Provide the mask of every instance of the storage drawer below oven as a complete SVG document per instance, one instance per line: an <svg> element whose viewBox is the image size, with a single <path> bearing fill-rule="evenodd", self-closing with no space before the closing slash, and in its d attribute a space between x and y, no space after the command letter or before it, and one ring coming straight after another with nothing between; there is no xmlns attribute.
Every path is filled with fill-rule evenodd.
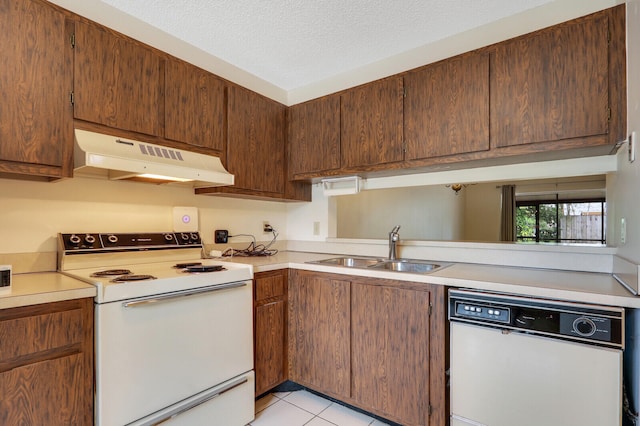
<svg viewBox="0 0 640 426"><path fill-rule="evenodd" d="M161 423L164 426L195 426L199 425L220 426L245 426L254 419L254 373L252 371L205 391L186 400L132 423L126 426L149 426Z"/></svg>

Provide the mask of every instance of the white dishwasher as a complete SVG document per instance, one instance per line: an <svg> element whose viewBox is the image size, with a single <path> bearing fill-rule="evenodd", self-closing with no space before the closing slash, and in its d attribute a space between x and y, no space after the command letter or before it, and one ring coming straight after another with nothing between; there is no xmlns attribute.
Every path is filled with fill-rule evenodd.
<svg viewBox="0 0 640 426"><path fill-rule="evenodd" d="M554 301L470 290L450 289L449 294L450 345L450 414L451 426L618 426L622 424L622 353L624 338L624 308Z"/></svg>

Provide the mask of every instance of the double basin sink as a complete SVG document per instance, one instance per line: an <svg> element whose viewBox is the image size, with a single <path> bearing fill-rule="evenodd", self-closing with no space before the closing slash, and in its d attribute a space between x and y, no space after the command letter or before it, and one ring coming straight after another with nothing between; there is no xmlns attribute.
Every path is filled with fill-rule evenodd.
<svg viewBox="0 0 640 426"><path fill-rule="evenodd" d="M350 257L336 257L315 261L307 262L316 264L354 268L383 270L397 272L403 272L421 274L433 272L448 265L445 264L438 264L428 261L409 259L398 259L392 260L379 258L357 257Z"/></svg>

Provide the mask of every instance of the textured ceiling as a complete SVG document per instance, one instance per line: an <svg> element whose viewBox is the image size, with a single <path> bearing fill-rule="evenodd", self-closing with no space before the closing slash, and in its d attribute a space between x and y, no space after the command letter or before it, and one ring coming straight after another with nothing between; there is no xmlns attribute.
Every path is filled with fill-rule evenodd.
<svg viewBox="0 0 640 426"><path fill-rule="evenodd" d="M376 62L551 2L550 0L273 0L101 0L106 4L147 23L178 39L282 89L288 91L311 85Z"/></svg>

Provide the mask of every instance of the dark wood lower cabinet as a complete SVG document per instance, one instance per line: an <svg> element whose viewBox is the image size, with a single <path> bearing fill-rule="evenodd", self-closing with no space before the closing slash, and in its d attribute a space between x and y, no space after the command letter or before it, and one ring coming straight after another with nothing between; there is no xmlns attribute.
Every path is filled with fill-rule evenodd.
<svg viewBox="0 0 640 426"><path fill-rule="evenodd" d="M429 414L429 384L428 379L430 372L429 360L430 328L429 308L431 301L431 292L379 285L352 283L351 294L351 308L352 322L351 326L352 368L352 398L369 410L378 412L388 418L402 420L403 424L418 425L427 423Z"/></svg>
<svg viewBox="0 0 640 426"><path fill-rule="evenodd" d="M264 393L287 380L287 270L279 270L254 274L254 362L256 385L256 396Z"/></svg>
<svg viewBox="0 0 640 426"><path fill-rule="evenodd" d="M292 270L291 275L289 293L289 334L290 380L340 399L350 398L351 355L350 350L350 282L343 276L332 276L304 271Z"/></svg>
<svg viewBox="0 0 640 426"><path fill-rule="evenodd" d="M447 423L446 406L446 348L445 287L421 283L292 270L289 282L289 370L290 380L395 422L408 426L440 426Z"/></svg>
<svg viewBox="0 0 640 426"><path fill-rule="evenodd" d="M93 425L93 299L89 298L0 310L0 425Z"/></svg>

